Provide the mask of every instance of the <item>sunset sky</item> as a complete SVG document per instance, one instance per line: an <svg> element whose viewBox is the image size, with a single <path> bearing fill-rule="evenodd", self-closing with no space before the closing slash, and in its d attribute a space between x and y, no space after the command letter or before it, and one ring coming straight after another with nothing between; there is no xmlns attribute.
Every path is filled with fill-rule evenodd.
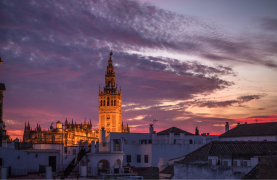
<svg viewBox="0 0 277 180"><path fill-rule="evenodd" d="M159 131L174 126L193 133L197 125L201 133L220 134L224 132L224 125L227 121L234 127L237 122L249 123L277 121L277 0L271 0L200 0L144 0L138 1L122 0L104 1L98 0L88 1L58 0L60 1L0 0L0 55L3 62L1 66L0 81L6 85L6 92L4 92L4 119L9 136L22 138L25 121L35 128L38 122L43 129L48 129L51 124L59 120L63 122L66 117L80 123L86 118L91 119L94 128L98 128L98 97L99 83L103 88L105 73L110 51L114 51L112 59L115 67L116 83L122 90L122 121L131 127L131 132L148 132L149 125L156 119L154 130Z"/></svg>

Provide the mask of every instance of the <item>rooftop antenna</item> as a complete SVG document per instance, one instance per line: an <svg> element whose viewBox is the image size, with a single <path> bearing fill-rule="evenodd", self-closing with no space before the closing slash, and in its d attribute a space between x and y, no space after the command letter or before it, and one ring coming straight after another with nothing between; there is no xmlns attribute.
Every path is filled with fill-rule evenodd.
<svg viewBox="0 0 277 180"><path fill-rule="evenodd" d="M153 126L155 122L158 121L157 119L153 119Z"/></svg>

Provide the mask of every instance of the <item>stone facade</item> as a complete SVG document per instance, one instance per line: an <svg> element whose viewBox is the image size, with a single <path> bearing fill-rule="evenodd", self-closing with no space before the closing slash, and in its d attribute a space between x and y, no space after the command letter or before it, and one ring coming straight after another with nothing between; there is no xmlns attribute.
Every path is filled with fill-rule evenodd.
<svg viewBox="0 0 277 180"><path fill-rule="evenodd" d="M111 59L112 53L110 53L110 58L108 62L107 70L105 74L105 86L102 92L99 86L99 129L105 128L106 132L106 136L107 135L111 132L125 132L129 134L130 130L128 126L124 127L122 121L122 110L121 106L122 102L122 97L121 88L119 91L117 88L117 84L116 86L115 81L116 79L112 60Z"/></svg>
<svg viewBox="0 0 277 180"><path fill-rule="evenodd" d="M66 145L64 146L77 146L79 141L87 141L91 142L92 140L97 141L98 141L99 131L97 130L92 130L92 126L91 121L88 123L84 119L84 124L79 124L73 123L73 119L71 123L69 123L66 118L64 125L59 121L56 124L56 128L55 128L51 125L49 130L43 131L40 126L40 125L37 124L37 128L33 130L30 126L28 121L28 123L27 127L25 123L25 126L23 140L24 142L41 143L62 143Z"/></svg>

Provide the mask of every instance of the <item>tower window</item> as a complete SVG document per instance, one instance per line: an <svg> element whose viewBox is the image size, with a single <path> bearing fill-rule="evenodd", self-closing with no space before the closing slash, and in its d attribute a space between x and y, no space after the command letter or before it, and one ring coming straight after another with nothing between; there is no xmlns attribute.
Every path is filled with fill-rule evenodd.
<svg viewBox="0 0 277 180"><path fill-rule="evenodd" d="M111 106L113 106L113 100L111 100Z"/></svg>
<svg viewBox="0 0 277 180"><path fill-rule="evenodd" d="M116 100L114 100L114 106L116 106Z"/></svg>
<svg viewBox="0 0 277 180"><path fill-rule="evenodd" d="M99 106L102 106L102 99L101 101L101 105Z"/></svg>
<svg viewBox="0 0 277 180"><path fill-rule="evenodd" d="M105 106L105 99L103 102L103 106Z"/></svg>
<svg viewBox="0 0 277 180"><path fill-rule="evenodd" d="M107 106L109 106L109 98L107 98Z"/></svg>

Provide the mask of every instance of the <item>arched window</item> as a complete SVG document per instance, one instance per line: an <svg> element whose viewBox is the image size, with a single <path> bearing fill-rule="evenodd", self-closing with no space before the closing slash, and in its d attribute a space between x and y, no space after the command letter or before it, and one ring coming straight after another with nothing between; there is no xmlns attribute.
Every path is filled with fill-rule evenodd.
<svg viewBox="0 0 277 180"><path fill-rule="evenodd" d="M107 98L107 106L109 106L109 98Z"/></svg>
<svg viewBox="0 0 277 180"><path fill-rule="evenodd" d="M116 100L114 100L114 106L116 106Z"/></svg>
<svg viewBox="0 0 277 180"><path fill-rule="evenodd" d="M103 102L103 106L105 106L105 99Z"/></svg>
<svg viewBox="0 0 277 180"><path fill-rule="evenodd" d="M108 82L108 87L112 86L111 85L111 82L109 80Z"/></svg>
<svg viewBox="0 0 277 180"><path fill-rule="evenodd" d="M113 100L111 100L111 106L113 106Z"/></svg>
<svg viewBox="0 0 277 180"><path fill-rule="evenodd" d="M102 106L102 99L101 102L100 106Z"/></svg>

